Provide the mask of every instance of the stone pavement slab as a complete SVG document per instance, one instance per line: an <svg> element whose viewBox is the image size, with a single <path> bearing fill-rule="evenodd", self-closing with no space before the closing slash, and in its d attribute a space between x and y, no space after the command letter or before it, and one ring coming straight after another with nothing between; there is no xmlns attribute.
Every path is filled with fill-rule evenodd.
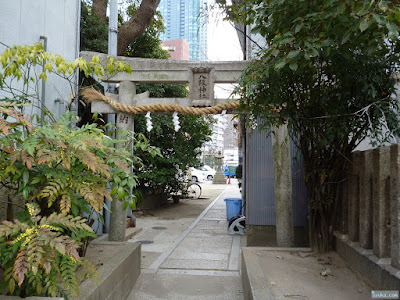
<svg viewBox="0 0 400 300"><path fill-rule="evenodd" d="M203 270L201 269L208 270L226 270L228 266L228 262L226 261L199 259L178 259L168 258L161 266L161 268L172 269L186 269Z"/></svg>
<svg viewBox="0 0 400 300"><path fill-rule="evenodd" d="M239 275L229 276L223 276L214 274L190 275L182 272L179 274L166 274L162 272L157 274L141 274L128 300L202 300L206 299L215 300L243 300L243 294L241 286L241 280Z"/></svg>
<svg viewBox="0 0 400 300"><path fill-rule="evenodd" d="M177 238L174 234L175 240L168 245L161 243L159 249L163 252L150 264L146 264L138 281L128 299L132 300L141 299L217 299L227 299L240 300L244 299L241 278L239 274L241 237L229 235L227 231L226 209L225 198L240 197L240 193L237 184L226 185L225 190L189 225L185 223L187 227ZM215 190L215 185L203 186L203 193L207 195ZM150 230L144 230L140 237L145 240L147 231L150 239L155 233ZM149 246L142 245L153 251L158 245Z"/></svg>
<svg viewBox="0 0 400 300"><path fill-rule="evenodd" d="M263 300L269 300L288 299L290 295L297 295L297 299L339 300L350 299L358 300L371 299L371 287L348 268L344 262L335 251L322 254L313 253L307 248L290 248L246 247L242 248L243 260L243 270L242 268L244 291L246 299Z"/></svg>
<svg viewBox="0 0 400 300"><path fill-rule="evenodd" d="M182 250L176 249L170 256L169 258L180 259L197 260L195 259L208 260L219 260L226 261L229 259L229 255L225 254L208 253L194 252L188 252L184 249Z"/></svg>

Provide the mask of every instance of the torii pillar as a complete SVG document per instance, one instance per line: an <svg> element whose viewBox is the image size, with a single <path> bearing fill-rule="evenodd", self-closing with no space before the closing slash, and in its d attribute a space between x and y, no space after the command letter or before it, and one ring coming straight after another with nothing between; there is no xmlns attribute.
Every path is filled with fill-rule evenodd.
<svg viewBox="0 0 400 300"><path fill-rule="evenodd" d="M293 207L292 202L292 180L290 146L287 124L285 124L274 128L274 133L272 134L273 152L274 178L275 203L276 219L276 231L277 247L292 247L295 245L294 232Z"/></svg>
<svg viewBox="0 0 400 300"><path fill-rule="evenodd" d="M113 200L111 203L110 226L109 231L109 241L125 241L126 223L126 211L124 208L124 203L118 200L118 192L113 196ZM132 95L136 95L136 84L132 82L128 81L120 82L119 95L119 102L122 104L131 104ZM117 126L116 139L118 140L122 139L121 135L121 131L117 129L127 130L131 131L133 127L133 115L118 112L116 116L116 128ZM117 148L123 148L124 144L118 143L114 146Z"/></svg>

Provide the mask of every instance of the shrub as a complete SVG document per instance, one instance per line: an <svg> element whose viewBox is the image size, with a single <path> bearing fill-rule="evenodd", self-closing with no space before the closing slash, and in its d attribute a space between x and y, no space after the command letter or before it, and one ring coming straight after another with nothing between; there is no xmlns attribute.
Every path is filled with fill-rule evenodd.
<svg viewBox="0 0 400 300"><path fill-rule="evenodd" d="M90 227L85 224L86 220L80 217L74 217L65 213L58 214L54 213L47 217L40 216L38 206L32 203L28 203L28 218L22 222L17 219L13 222L5 221L0 226L0 246L1 266L5 271L4 277L5 283L1 288L6 290L13 294L24 297L30 295L62 296L69 294L73 297L77 296L80 279L77 274L78 267L83 266L81 274L83 280L87 275L96 280L97 273L93 264L80 257L77 250L83 237L95 235Z"/></svg>
<svg viewBox="0 0 400 300"><path fill-rule="evenodd" d="M79 71L86 76L93 75L102 76L106 73L96 57L89 63L79 57L73 62L65 61L62 57L44 52L42 44L31 46L16 46L5 50L0 57L0 88L6 97L0 98L0 183L26 202L28 208L20 218L11 222L6 220L0 227L0 269L5 271L4 278L7 284L2 286L2 290L10 294L16 294L24 297L36 295L53 296L76 296L78 292L79 279L76 273L78 267L82 266L82 277L95 274L93 265L81 258L78 252L90 238L96 237L91 228L86 224L87 220L81 217L82 213L92 214L92 210L99 212L103 207L105 197L112 200L111 196L134 208L136 198L131 196L131 190L137 186L136 176L129 168L140 165L142 161L131 153L131 142L135 139L134 150L139 148L154 155L160 152L156 148L150 147L147 139L141 135L134 136L130 131L119 134L120 140L112 140L103 131L110 130L112 135L115 128L100 128L95 124L86 125L79 128L74 126L78 118L68 111L57 122L49 111L43 111L48 120L42 118L38 127L23 111L25 106L42 102L36 89L40 78L45 81L48 73L54 73L67 80L74 78ZM107 71L110 75L116 71L130 71L129 66L109 58L107 62ZM44 71L35 77L32 70L43 63ZM111 181L113 187L110 193L106 188ZM115 148L115 143L126 147Z"/></svg>

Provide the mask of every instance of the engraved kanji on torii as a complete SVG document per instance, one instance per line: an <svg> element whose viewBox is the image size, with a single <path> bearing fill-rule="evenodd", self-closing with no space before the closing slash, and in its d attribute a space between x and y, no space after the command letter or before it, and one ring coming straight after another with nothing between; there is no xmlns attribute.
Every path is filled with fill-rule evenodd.
<svg viewBox="0 0 400 300"><path fill-rule="evenodd" d="M211 68L202 67L198 68L191 68L193 78L192 82L191 91L191 97L193 101L199 100L203 100L207 99L212 101L212 95L210 95L213 85L211 72L213 72ZM191 104L196 106L196 102Z"/></svg>
<svg viewBox="0 0 400 300"><path fill-rule="evenodd" d="M115 59L129 64L132 70L132 74L124 73L118 73L111 76L107 74L102 78L102 81L115 83L130 82L141 84L146 83L150 84L163 83L175 84L186 83L189 87L189 98L150 98L148 92L138 95L132 92L131 97L130 105L136 106L158 104L178 104L182 106L207 107L227 102L229 99L218 99L214 97L214 85L221 83L237 83L241 73L245 70L250 61L205 62L201 62L155 59L151 59L124 57L115 57ZM107 104L101 101L94 101L92 105L92 112L107 113L116 113L116 111ZM106 67L107 54L83 51L80 56L90 62L93 56L98 56L103 67ZM109 97L118 102L120 96L112 94L105 94Z"/></svg>
<svg viewBox="0 0 400 300"><path fill-rule="evenodd" d="M208 91L207 92L207 87L208 75L206 78L206 76L202 74L200 75L199 76L198 82L199 94L199 99L203 99L203 98L207 99L208 98L206 94Z"/></svg>

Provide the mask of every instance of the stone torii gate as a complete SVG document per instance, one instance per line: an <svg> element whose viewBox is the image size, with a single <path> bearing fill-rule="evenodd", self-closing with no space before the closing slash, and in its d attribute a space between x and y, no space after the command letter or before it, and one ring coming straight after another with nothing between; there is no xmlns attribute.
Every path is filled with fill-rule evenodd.
<svg viewBox="0 0 400 300"><path fill-rule="evenodd" d="M123 57L115 57L116 60L124 62L132 68L132 74L120 73L102 78L102 82L119 83L119 95L105 93L107 97L118 103L133 106L162 104L167 105L177 105L185 107L199 107L208 108L223 105L229 100L225 99L218 99L214 97L214 85L222 83L237 83L239 78L250 62L248 61L201 62L155 59L150 59ZM150 98L148 92L136 95L136 84L144 84L168 83L173 84L185 83L189 85L189 98ZM120 201L112 201L110 222L109 241L125 241L125 231L126 213ZM118 111L103 101L92 101L92 112L117 114L116 121L117 128L131 130L133 123L133 114ZM98 56L102 65L106 69L107 54L84 51L79 55L89 62L93 56ZM280 137L276 135L275 141L286 148L286 139ZM279 155L280 160L285 160L282 156L290 155L290 151L283 151L288 154ZM291 192L288 199L291 209ZM214 113L207 109L207 113Z"/></svg>

